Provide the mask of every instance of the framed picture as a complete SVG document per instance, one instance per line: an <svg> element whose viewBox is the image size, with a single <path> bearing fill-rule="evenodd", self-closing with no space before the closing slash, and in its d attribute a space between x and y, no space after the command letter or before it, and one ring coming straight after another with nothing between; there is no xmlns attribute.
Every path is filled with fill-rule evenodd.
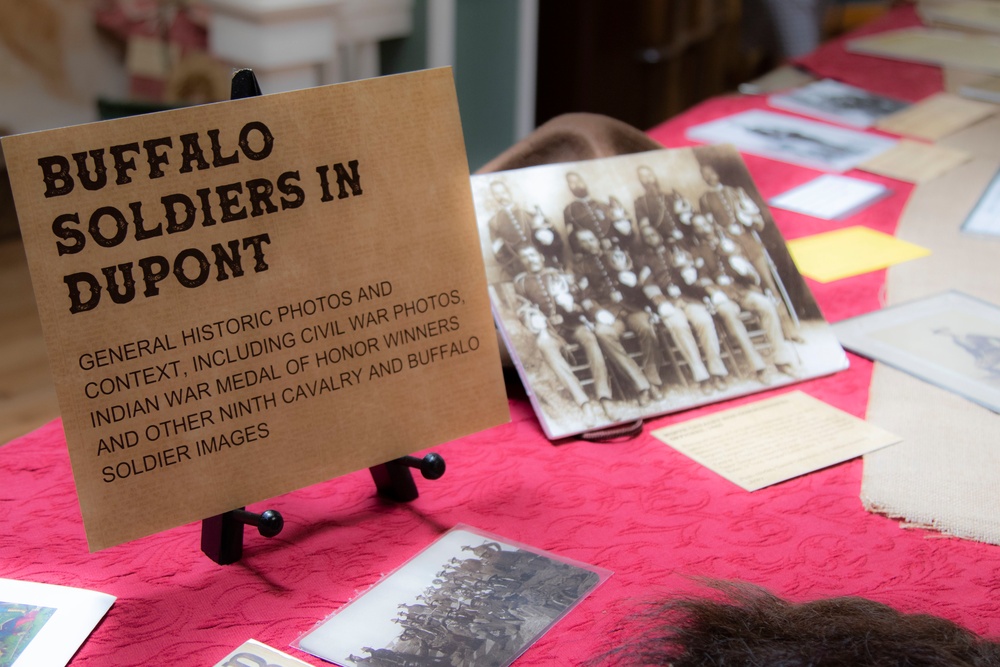
<svg viewBox="0 0 1000 667"><path fill-rule="evenodd" d="M1000 307L956 291L950 291L942 294L888 308L837 323L833 329L844 347L861 355L884 363L956 393L995 412L1000 412Z"/></svg>
<svg viewBox="0 0 1000 667"><path fill-rule="evenodd" d="M347 667L361 667L367 665L448 665L452 667L506 667L607 577L610 572L565 559L465 526L457 526L357 599L298 639L298 649Z"/></svg>
<svg viewBox="0 0 1000 667"><path fill-rule="evenodd" d="M818 309L739 154L730 146L657 151L597 160L551 165L473 176L472 187L495 319L548 438L554 439L721 400L842 370L848 360Z"/></svg>

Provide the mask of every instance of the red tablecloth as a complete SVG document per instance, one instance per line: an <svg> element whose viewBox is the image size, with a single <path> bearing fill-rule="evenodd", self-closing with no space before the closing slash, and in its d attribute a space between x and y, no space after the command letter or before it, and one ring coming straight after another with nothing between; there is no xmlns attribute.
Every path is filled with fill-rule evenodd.
<svg viewBox="0 0 1000 667"><path fill-rule="evenodd" d="M232 566L217 566L200 553L198 523L88 555L61 425L58 421L0 448L0 492L4 513L0 542L0 576L96 589L119 596L117 602L74 659L73 665L211 665L250 636L281 648L459 522L614 571L614 575L518 660L517 665L575 665L630 640L645 602L695 588L690 576L746 580L795 599L851 594L886 602L902 610L935 612L984 634L1000 636L1000 548L900 527L896 521L864 512L859 499L862 461L856 460L749 494L652 438L650 430L759 396L652 421L638 439L615 445L578 442L557 447L546 441L526 400L511 399L512 423L435 448L448 460L449 472L437 482L419 481L422 496L411 504L392 504L377 498L366 470L283 496L255 508L275 507L283 513L287 526L277 538L267 541L248 528L243 560ZM858 223L892 233L911 186L858 173L853 175L889 184L894 195L835 225L776 209L773 214L787 238ZM881 271L824 285L809 282L826 317L832 321L879 308ZM858 416L864 416L872 364L852 355L850 370L794 387ZM690 125L763 104L760 99L730 97L713 100L649 132L666 146L688 145L682 131ZM752 156L745 159L765 199L812 177L816 172ZM309 663L320 665L322 661L288 649Z"/></svg>
<svg viewBox="0 0 1000 667"><path fill-rule="evenodd" d="M797 59L795 63L813 72L816 76L836 79L881 94L909 101L918 101L943 89L943 75L940 68L923 64L882 59L849 52L844 48L847 41L861 36L922 25L915 8L911 6L900 7L854 32L825 44L813 52Z"/></svg>

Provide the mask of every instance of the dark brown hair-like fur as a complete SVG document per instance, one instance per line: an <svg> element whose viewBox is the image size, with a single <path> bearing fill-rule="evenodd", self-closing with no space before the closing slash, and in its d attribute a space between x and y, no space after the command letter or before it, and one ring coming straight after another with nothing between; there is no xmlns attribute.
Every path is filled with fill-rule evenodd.
<svg viewBox="0 0 1000 667"><path fill-rule="evenodd" d="M948 620L928 614L904 614L884 604L857 597L843 597L793 604L753 585L727 582L712 582L707 585L722 592L722 599L689 597L664 604L652 616L640 642L621 647L613 653L614 664L665 665L676 667L1000 667L1000 642L986 640Z"/></svg>

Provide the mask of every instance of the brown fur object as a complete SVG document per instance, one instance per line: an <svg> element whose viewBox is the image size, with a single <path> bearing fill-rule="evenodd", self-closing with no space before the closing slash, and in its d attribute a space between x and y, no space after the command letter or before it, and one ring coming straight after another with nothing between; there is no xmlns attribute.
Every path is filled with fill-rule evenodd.
<svg viewBox="0 0 1000 667"><path fill-rule="evenodd" d="M886 605L862 598L843 597L800 603L790 603L758 587L743 583L716 582L708 584L722 593L721 599L687 598L668 603L656 610L640 644L620 648L614 655L614 664L668 665L678 667L1000 667L1000 642L983 639L953 622L928 614L904 614Z"/></svg>
<svg viewBox="0 0 1000 667"><path fill-rule="evenodd" d="M571 113L558 116L540 126L529 135L506 150L479 169L476 173L487 173L555 163L568 162L635 153L664 148L643 132L623 122L603 115L588 113Z"/></svg>

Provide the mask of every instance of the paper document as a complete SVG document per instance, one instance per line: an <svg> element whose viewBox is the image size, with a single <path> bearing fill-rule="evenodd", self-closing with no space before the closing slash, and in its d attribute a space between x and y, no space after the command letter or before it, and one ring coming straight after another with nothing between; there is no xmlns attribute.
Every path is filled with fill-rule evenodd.
<svg viewBox="0 0 1000 667"><path fill-rule="evenodd" d="M654 431L653 436L748 491L752 491L839 463L900 441L898 437L799 391L796 391Z"/></svg>

